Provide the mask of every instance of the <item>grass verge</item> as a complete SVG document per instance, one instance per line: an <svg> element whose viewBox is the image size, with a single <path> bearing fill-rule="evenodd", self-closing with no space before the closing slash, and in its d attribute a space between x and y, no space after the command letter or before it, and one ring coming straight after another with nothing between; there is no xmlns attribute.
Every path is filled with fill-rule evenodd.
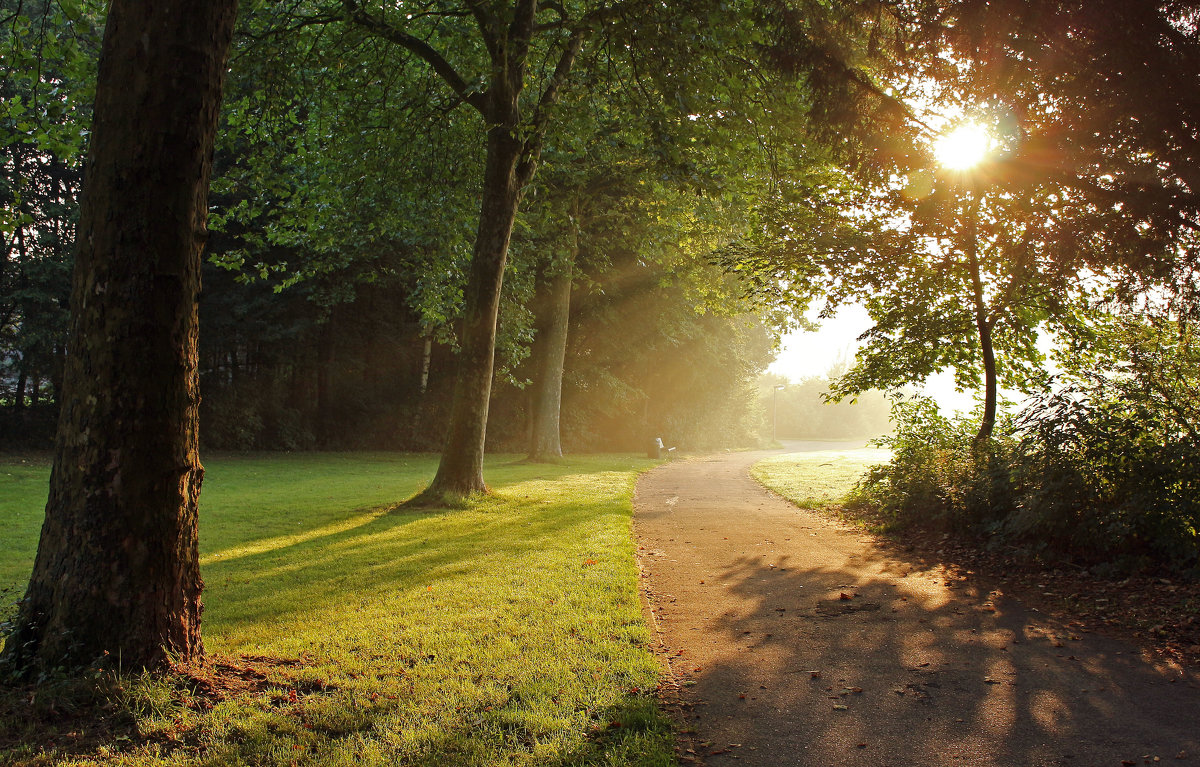
<svg viewBox="0 0 1200 767"><path fill-rule="evenodd" d="M68 712L54 701L54 689L7 690L0 702L0 764L519 765L665 765L674 763L672 728L655 703L659 671L640 612L631 530L631 497L636 474L654 462L632 457L588 457L548 466L494 457L487 468L494 493L459 510L406 510L395 504L415 493L434 471L434 458L382 454L299 455L210 458L202 503L202 569L206 582L204 632L211 665L163 677L128 675L99 679L91 699ZM0 552L0 574L27 569L33 547L7 543ZM33 508L4 507L5 525L34 527L23 539L37 543ZM0 461L0 494L14 472Z"/></svg>
<svg viewBox="0 0 1200 767"><path fill-rule="evenodd" d="M887 462L891 456L889 451L876 448L857 448L844 450L829 450L787 454L764 459L753 466L752 475L764 486L802 508L827 510L838 512L846 497L870 467Z"/></svg>

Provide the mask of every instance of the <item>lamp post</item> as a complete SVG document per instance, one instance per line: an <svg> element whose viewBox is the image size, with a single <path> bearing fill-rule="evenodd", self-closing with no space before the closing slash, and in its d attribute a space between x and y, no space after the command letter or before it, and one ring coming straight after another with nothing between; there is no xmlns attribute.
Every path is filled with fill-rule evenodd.
<svg viewBox="0 0 1200 767"><path fill-rule="evenodd" d="M777 442L777 398L778 392L786 388L786 384L776 384L773 388L773 401L772 424L772 443Z"/></svg>

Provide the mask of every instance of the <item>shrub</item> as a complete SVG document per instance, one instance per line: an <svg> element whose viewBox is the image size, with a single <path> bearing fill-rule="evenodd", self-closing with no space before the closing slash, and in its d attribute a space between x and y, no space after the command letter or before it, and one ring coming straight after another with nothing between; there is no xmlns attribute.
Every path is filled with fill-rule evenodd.
<svg viewBox="0 0 1200 767"><path fill-rule="evenodd" d="M1042 539L1078 559L1116 570L1162 567L1177 572L1196 571L1200 560L1200 442L1194 437L1200 418L1194 402L1168 400L1144 388L1140 375L1135 370L1130 375L1110 380L1097 375L1049 396L1026 411L1022 420L1022 441L1013 473L1022 489L1017 507L1006 523L1006 533L1013 537Z"/></svg>
<svg viewBox="0 0 1200 767"><path fill-rule="evenodd" d="M1189 329L1170 322L1125 319L1114 322L1096 342L1102 353L1081 357L1063 384L1029 403L1017 419L1002 419L988 444L975 445L976 416L946 418L927 397L894 403L895 435L877 441L894 452L891 463L872 469L854 492L851 503L865 504L901 523L967 531L1052 556L1068 557L1107 574L1157 569L1200 577L1200 353Z"/></svg>
<svg viewBox="0 0 1200 767"><path fill-rule="evenodd" d="M1012 503L1011 481L1008 466L1014 443L1011 420L1003 419L998 423L993 438L986 443L975 444L979 418L960 415L948 417L939 413L935 400L920 396L907 400L895 399L891 416L897 427L892 435L879 438L876 443L893 451L891 463L872 468L852 494L851 503L867 505L892 518L900 525L914 524L952 529L965 529L992 524L1008 512Z"/></svg>

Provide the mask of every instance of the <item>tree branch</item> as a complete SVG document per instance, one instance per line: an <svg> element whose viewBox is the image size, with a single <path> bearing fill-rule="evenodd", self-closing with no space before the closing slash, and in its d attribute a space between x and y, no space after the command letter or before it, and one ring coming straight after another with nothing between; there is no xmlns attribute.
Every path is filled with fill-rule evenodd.
<svg viewBox="0 0 1200 767"><path fill-rule="evenodd" d="M500 58L499 43L497 36L498 19L493 15L487 12L481 0L464 0L475 19L486 49L493 64L498 63Z"/></svg>
<svg viewBox="0 0 1200 767"><path fill-rule="evenodd" d="M428 43L410 34L381 18L373 16L362 8L358 0L342 0L347 19L363 28L373 35L404 48L423 60L448 84L458 97L486 115L487 101L482 93L472 91L466 81L444 57Z"/></svg>
<svg viewBox="0 0 1200 767"><path fill-rule="evenodd" d="M568 77L588 31L584 28L577 28L570 37L557 63L555 70L540 97L530 122L529 136L524 143L521 160L517 168L518 176L523 185L531 179L542 148L549 112L557 102L562 88Z"/></svg>

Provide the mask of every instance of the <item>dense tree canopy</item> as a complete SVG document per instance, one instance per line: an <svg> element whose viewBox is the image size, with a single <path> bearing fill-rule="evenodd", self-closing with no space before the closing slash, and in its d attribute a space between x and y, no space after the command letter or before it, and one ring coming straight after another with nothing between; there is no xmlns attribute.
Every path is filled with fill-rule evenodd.
<svg viewBox="0 0 1200 767"><path fill-rule="evenodd" d="M282 449L378 447L443 451L426 503L483 490L484 447L524 451L534 460L557 460L566 449L642 449L655 436L688 448L752 443L762 436L762 406L752 383L811 301L864 303L875 322L854 365L831 386L834 397L918 382L952 367L961 386L986 393L978 439L990 437L999 387L1039 390L1048 383L1040 340L1049 331L1076 351L1102 335L1104 298L1128 312L1152 299L1165 302L1161 324L1187 338L1196 309L1198 32L1194 4L1101 2L697 0L675 5L639 0L378 3L361 0L306 0L295 3L248 2L242 9L217 136L196 370L204 389L203 438L213 447ZM68 278L78 230L81 160L89 129L103 8L65 1L2 4L0 95L0 405L8 414L67 403L63 371L99 380L66 350ZM994 139L989 157L967 172L941 169L930 150L937 131L964 121L982 124ZM198 481L194 421L174 428L188 444L181 462ZM34 422L23 412L8 433L32 435ZM1155 403L1184 398L1169 388ZM194 493L179 508L194 516Z"/></svg>

